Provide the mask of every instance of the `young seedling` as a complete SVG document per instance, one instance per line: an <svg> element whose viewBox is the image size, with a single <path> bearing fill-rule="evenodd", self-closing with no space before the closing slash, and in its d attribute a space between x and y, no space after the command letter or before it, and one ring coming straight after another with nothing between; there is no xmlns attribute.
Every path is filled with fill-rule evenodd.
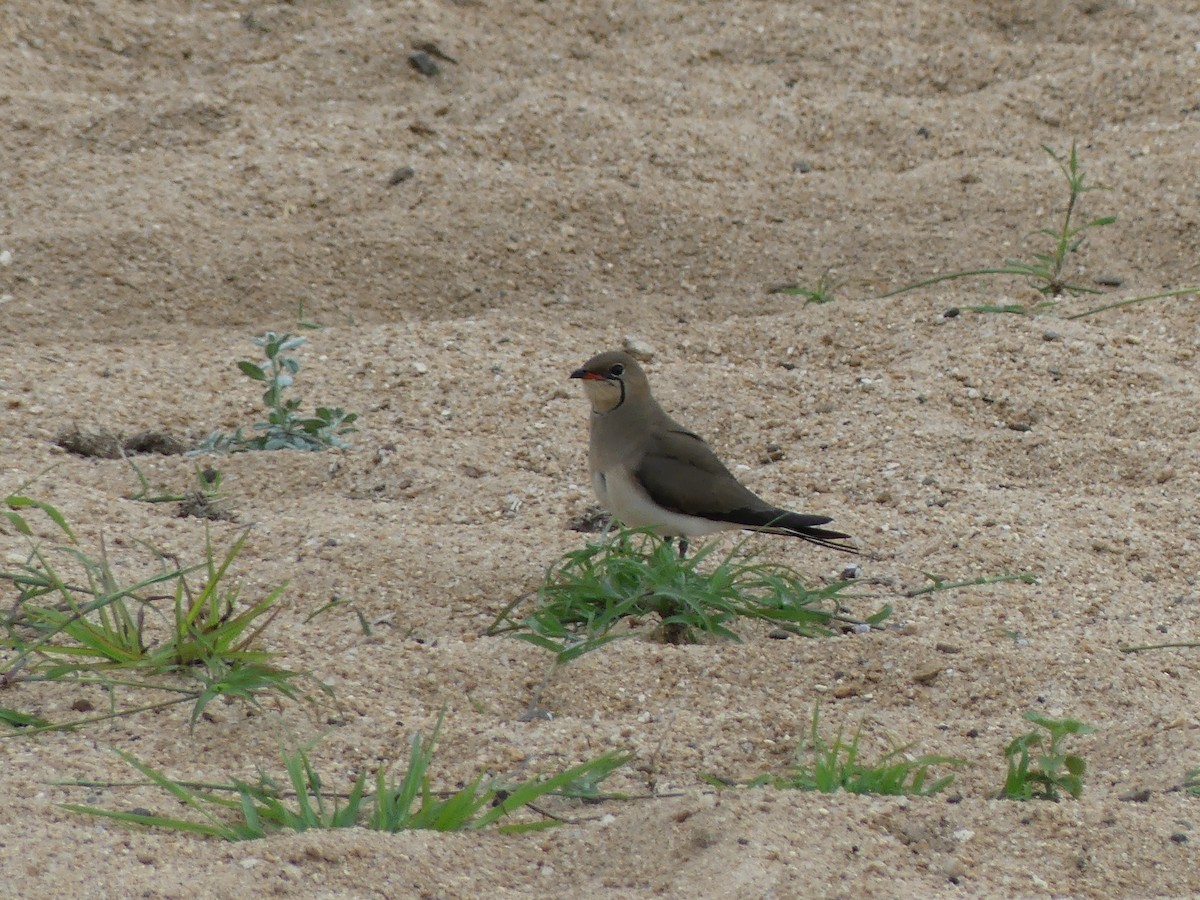
<svg viewBox="0 0 1200 900"><path fill-rule="evenodd" d="M342 436L357 431L352 425L358 415L339 408L318 407L312 417L299 414L301 399L285 396L300 368L299 360L286 354L302 346L307 339L287 334L268 333L253 340L255 344L263 348L266 358L264 365L242 359L237 366L247 377L266 386L263 396L268 421L253 424L257 436L246 436L241 427L231 434L214 431L193 453L212 451L235 452L258 450L292 449L318 451L330 448L345 448L349 446Z"/></svg>
<svg viewBox="0 0 1200 900"><path fill-rule="evenodd" d="M775 293L805 297L805 305L812 304L825 304L833 301L838 290L846 284L844 280L833 278L832 269L827 268L818 280L815 286L807 288L797 285L787 285L771 289L768 293Z"/></svg>
<svg viewBox="0 0 1200 900"><path fill-rule="evenodd" d="M569 820L553 815L534 805L551 796L593 798L596 787L630 758L615 751L551 776L514 783L486 779L481 775L461 789L444 794L433 792L429 772L441 718L428 741L413 735L406 769L398 783L387 780L388 765L381 766L370 780L375 791L367 792L368 774L364 769L355 777L349 794L330 794L309 761L306 747L284 757L286 787L262 773L257 784L238 781L222 785L198 785L175 780L120 750L123 760L199 817L185 819L161 815L118 811L78 804L64 804L71 811L114 819L128 824L155 827L236 841L256 839L281 831L360 827L392 833L420 829L443 831L479 830L496 824L501 831L513 833L545 829ZM532 811L538 818L517 815Z"/></svg>
<svg viewBox="0 0 1200 900"><path fill-rule="evenodd" d="M172 502L179 503L179 517L203 518L215 521L233 521L236 517L226 509L226 497L220 491L223 475L220 470L210 466L202 467L198 464L194 466L197 488L180 493L157 491L152 487L148 479L133 460L126 456L126 461L134 471L140 486L136 493L127 495L128 499L154 504Z"/></svg>
<svg viewBox="0 0 1200 900"><path fill-rule="evenodd" d="M817 588L807 588L798 572L782 564L756 561L754 555L739 555L737 547L721 559L715 560L716 543L700 546L692 555L681 559L674 545L645 531L616 530L607 539L567 553L552 565L536 595L534 609L518 620L513 613L526 596L517 599L498 615L487 634L510 632L518 638L554 652L558 662L566 662L619 637L613 630L623 620L657 619L662 640L672 643L695 642L701 634L739 640L731 626L741 619L760 619L793 633L807 636L830 635L837 623L877 626L892 612L886 605L864 622L840 615L838 604L844 590L854 582L844 581Z"/></svg>
<svg viewBox="0 0 1200 900"><path fill-rule="evenodd" d="M946 281L977 276L1007 275L1024 277L1044 297L1057 297L1062 295L1097 294L1098 290L1070 280L1065 271L1069 256L1078 251L1086 239L1089 230L1109 225L1116 221L1116 216L1101 216L1077 225L1076 217L1078 200L1083 194L1106 188L1088 182L1085 171L1080 167L1075 141L1068 155L1061 156L1048 146L1042 147L1059 168L1067 185L1068 195L1062 222L1058 227L1037 229L1033 234L1048 237L1052 243L1047 251L1033 253L1032 261L1007 260L1003 266L948 273L899 288L882 295L881 299ZM1054 301L1045 301L1031 305L973 306L964 308L979 312L1004 312L1024 314L1039 312L1052 307Z"/></svg>
<svg viewBox="0 0 1200 900"><path fill-rule="evenodd" d="M859 752L862 729L860 725L849 742L844 741L844 730L840 726L833 741L828 743L821 734L819 727L819 704L813 710L808 743L797 751L795 764L779 775L762 775L748 783L749 788L768 785L776 788L831 793L841 790L851 793L866 794L930 796L952 784L955 777L951 774L929 781L930 771L935 766L961 767L966 761L949 757L925 755L910 759L906 755L913 745L898 747L886 753L876 764L866 764L860 761Z"/></svg>
<svg viewBox="0 0 1200 900"><path fill-rule="evenodd" d="M1068 736L1092 733L1094 729L1074 719L1052 719L1030 710L1023 715L1025 719L1044 729L1046 733L1034 731L1018 736L1006 747L1007 773L1004 785L998 795L999 799L1022 800L1040 799L1058 801L1064 792L1077 800L1082 794L1086 763L1081 756L1065 752L1063 745Z"/></svg>

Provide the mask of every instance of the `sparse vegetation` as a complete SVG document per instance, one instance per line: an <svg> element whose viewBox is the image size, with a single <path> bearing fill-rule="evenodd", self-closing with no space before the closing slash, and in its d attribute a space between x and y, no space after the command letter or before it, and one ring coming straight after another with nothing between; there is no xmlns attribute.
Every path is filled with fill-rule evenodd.
<svg viewBox="0 0 1200 900"><path fill-rule="evenodd" d="M749 782L746 786L753 787L768 785L776 788L831 793L841 790L851 793L868 794L928 796L939 792L954 782L952 773L930 781L930 770L937 766L963 766L965 761L950 757L923 755L913 758L906 756L913 745L892 749L874 764L863 763L859 757L862 728L861 724L848 742L844 740L844 730L840 726L833 741L826 741L819 729L819 706L814 706L808 742L798 749L795 763L782 774L765 774Z"/></svg>
<svg viewBox="0 0 1200 900"><path fill-rule="evenodd" d="M247 377L266 386L262 397L268 421L253 424L254 436L247 436L241 427L231 434L219 432L212 433L193 453L209 451L238 452L242 451L292 449L313 451L350 446L342 437L355 431L356 413L348 413L341 408L318 407L313 416L303 416L298 412L302 402L300 398L289 398L284 395L292 386L300 365L296 358L287 354L303 345L307 339L286 333L267 332L263 337L254 338L254 343L264 349L265 365L243 359L237 366Z"/></svg>
<svg viewBox="0 0 1200 900"><path fill-rule="evenodd" d="M229 784L199 785L177 781L124 752L119 753L127 763L199 817L186 819L140 812L125 812L78 804L64 804L67 810L114 819L132 825L149 826L237 841L261 838L275 832L358 827L388 832L422 829L445 831L477 830L496 825L504 832L522 832L544 829L568 820L535 806L550 797L595 800L599 784L630 759L627 755L613 751L552 776L513 783L479 776L466 786L445 795L433 792L429 773L436 738L442 722L441 717L428 740L413 735L407 766L398 783L387 779L388 764L377 768L372 779L375 791L367 792L368 772L359 771L348 794L331 794L310 763L306 747L285 756L286 788L264 773L255 785L237 779Z"/></svg>
<svg viewBox="0 0 1200 900"><path fill-rule="evenodd" d="M1094 729L1074 719L1052 719L1031 710L1024 714L1024 718L1043 729L1018 736L1006 747L1007 773L1004 785L999 794L999 799L1022 800L1040 799L1058 801L1064 792L1077 800L1081 795L1087 766L1085 760L1079 755L1066 752L1063 746L1068 736L1090 734Z"/></svg>
<svg viewBox="0 0 1200 900"><path fill-rule="evenodd" d="M886 605L863 622L841 615L838 602L851 581L842 581L817 588L807 588L798 572L782 564L759 561L736 548L720 559L715 558L716 543L701 546L689 557L681 558L672 544L643 531L616 530L606 539L567 553L552 564L534 598L534 609L520 619L515 616L523 596L501 612L487 633L506 633L554 652L559 662L566 662L621 636L613 630L621 622L638 623L647 618L657 621L659 637L670 643L692 643L704 634L738 640L732 626L740 619L764 620L788 632L807 636L830 635L837 624L874 626L885 620L892 610Z"/></svg>
<svg viewBox="0 0 1200 900"><path fill-rule="evenodd" d="M1042 296L1055 297L1065 294L1096 294L1098 290L1070 280L1064 271L1069 256L1078 251L1086 239L1089 230L1109 225L1116 221L1116 216L1102 216L1077 225L1075 217L1079 198L1084 194L1104 187L1087 182L1086 173L1079 165L1076 145L1073 141L1068 155L1061 156L1048 146L1042 148L1055 162L1067 183L1068 195L1062 222L1058 227L1038 229L1034 234L1049 237L1052 243L1047 251L1033 253L1032 261L1006 260L1003 266L947 273L899 288L882 295L881 299L946 281L969 277L1002 275L1024 277ZM1026 313L1037 312L1054 306L1053 302L1043 302L1032 305L976 306L966 308L973 311Z"/></svg>

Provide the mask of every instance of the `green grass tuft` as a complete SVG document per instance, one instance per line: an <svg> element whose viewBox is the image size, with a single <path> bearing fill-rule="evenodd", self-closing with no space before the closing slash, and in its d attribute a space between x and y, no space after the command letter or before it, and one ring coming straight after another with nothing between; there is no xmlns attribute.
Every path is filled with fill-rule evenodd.
<svg viewBox="0 0 1200 900"><path fill-rule="evenodd" d="M260 639L277 614L284 584L247 603L230 571L249 534L244 530L223 554L217 552L207 534L204 561L184 567L158 553L159 572L127 583L119 580L102 540L96 558L73 545L46 550L32 543L28 562L14 570L0 572L0 580L15 587L18 600L0 621L0 684L10 686L24 682L65 681L107 689L110 711L68 722L16 721L17 711L5 719L24 728L23 733L72 727L191 701L193 724L217 696L234 697L257 707L259 696L272 693L291 699L312 699L300 689L301 680L313 680L325 694L328 688L306 675L274 665L274 654L261 647ZM129 692L165 698L122 706L117 695ZM191 581L198 573L202 579L198 588Z"/></svg>
<svg viewBox="0 0 1200 900"><path fill-rule="evenodd" d="M555 653L562 664L622 636L613 629L623 621L657 620L660 637L671 643L695 642L702 634L739 640L733 626L741 619L763 620L792 633L808 636L830 635L839 622L875 626L891 613L886 605L863 623L840 615L838 602L851 581L843 581L817 588L807 588L798 572L782 564L758 561L753 554L740 556L737 548L718 560L714 543L698 547L692 555L681 559L674 545L644 531L617 530L606 539L569 552L552 564L534 598L534 609L517 619L516 608L526 597L519 598L499 615L487 634L506 633Z"/></svg>
<svg viewBox="0 0 1200 900"><path fill-rule="evenodd" d="M797 751L796 762L781 774L765 774L747 783L747 787L769 786L784 789L833 793L839 790L859 794L904 795L926 796L938 793L954 782L952 773L930 781L930 770L937 766L963 766L965 760L928 754L909 759L906 755L913 745L908 745L891 750L874 764L862 763L859 754L862 729L861 724L848 742L844 738L844 729L840 726L832 742L827 741L819 731L819 706L814 706L808 743ZM713 783L722 784L718 778Z"/></svg>
<svg viewBox="0 0 1200 900"><path fill-rule="evenodd" d="M348 794L331 794L309 760L306 747L283 757L287 779L283 785L262 772L256 785L242 781L213 785L198 785L177 781L120 750L121 757L153 784L168 792L177 803L194 814L189 818L111 810L88 805L64 804L67 810L139 825L236 841L256 839L282 831L360 827L392 833L420 829L443 831L477 830L496 825L503 832L524 832L544 829L567 821L536 806L548 798L596 799L598 785L629 760L630 756L614 751L551 776L514 783L479 776L466 786L446 794L433 792L429 772L442 716L428 739L413 735L405 771L398 782L390 780L383 765L370 778L365 770L358 773Z"/></svg>

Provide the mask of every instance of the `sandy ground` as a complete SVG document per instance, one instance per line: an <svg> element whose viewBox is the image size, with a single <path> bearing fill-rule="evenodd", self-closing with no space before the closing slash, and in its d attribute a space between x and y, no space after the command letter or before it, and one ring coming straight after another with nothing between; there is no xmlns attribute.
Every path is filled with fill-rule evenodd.
<svg viewBox="0 0 1200 900"><path fill-rule="evenodd" d="M63 733L0 735L0 882L8 896L663 896L1193 896L1200 891L1200 799L1172 790L1200 760L1197 650L1120 653L1118 646L1198 639L1200 544L1196 297L1178 297L1068 321L1103 300L1069 297L1044 317L943 313L952 307L1037 299L1020 279L965 278L881 301L884 290L939 273L992 266L1038 249L1034 229L1059 221L1066 193L1042 146L1078 145L1085 168L1111 190L1085 195L1082 214L1120 216L1071 257L1070 275L1119 299L1200 284L1200 6L1188 0L1014 0L1010 2L356 2L10 1L0 6L0 491L41 475L29 492L63 510L91 553L103 537L115 568L131 575L149 564L140 540L198 561L206 523L128 498L137 484L127 463L70 456L53 443L65 428L161 429L189 440L256 421L259 392L234 368L261 331L318 322L301 354L300 394L362 414L349 452L244 454L214 460L238 522L211 525L219 545L253 525L237 571L249 598L287 580L285 608L264 639L288 667L309 669L337 691L341 718L289 703L260 716L220 703L190 732L185 710L143 715ZM679 647L625 640L573 663L546 690L551 721L519 721L547 663L544 652L483 629L581 536L567 523L587 507L586 406L566 374L629 334L655 346L650 372L662 404L705 435L754 490L795 509L828 514L865 547L862 613L893 603L887 631L821 640L774 640L750 626L743 642ZM538 835L318 832L234 845L84 818L61 809L64 801L179 812L155 791L57 787L60 778L128 779L117 748L183 778L220 780L278 766L279 750L328 733L311 755L329 784L398 757L446 709L434 780L450 788L483 770L525 778L623 748L637 756L613 787L655 797L574 811L586 820ZM709 789L705 774L745 779L788 763L818 699L828 727L862 725L870 754L904 743L969 761L948 793L913 799ZM1073 745L1092 765L1082 800L1024 805L990 799L1003 777L1002 751L1030 708L1097 727ZM0 703L61 722L89 690L62 683L10 686ZM822 580L841 570L839 554L764 536L755 545ZM908 597L927 571L953 580L1022 571L1040 580ZM148 456L138 463L157 488L193 487L192 459ZM782 282L813 286L828 268L842 285L826 306L767 291ZM455 59L427 78L407 58L425 41ZM24 558L25 540L0 528L6 566ZM306 622L335 596L351 604ZM366 637L353 610L378 623Z"/></svg>

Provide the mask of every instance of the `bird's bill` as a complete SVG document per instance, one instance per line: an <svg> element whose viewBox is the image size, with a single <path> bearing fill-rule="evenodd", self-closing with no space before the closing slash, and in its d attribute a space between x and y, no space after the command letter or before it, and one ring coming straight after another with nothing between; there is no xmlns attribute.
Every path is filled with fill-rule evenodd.
<svg viewBox="0 0 1200 900"><path fill-rule="evenodd" d="M570 378L575 379L580 379L594 381L607 381L604 375L581 368L571 373Z"/></svg>

